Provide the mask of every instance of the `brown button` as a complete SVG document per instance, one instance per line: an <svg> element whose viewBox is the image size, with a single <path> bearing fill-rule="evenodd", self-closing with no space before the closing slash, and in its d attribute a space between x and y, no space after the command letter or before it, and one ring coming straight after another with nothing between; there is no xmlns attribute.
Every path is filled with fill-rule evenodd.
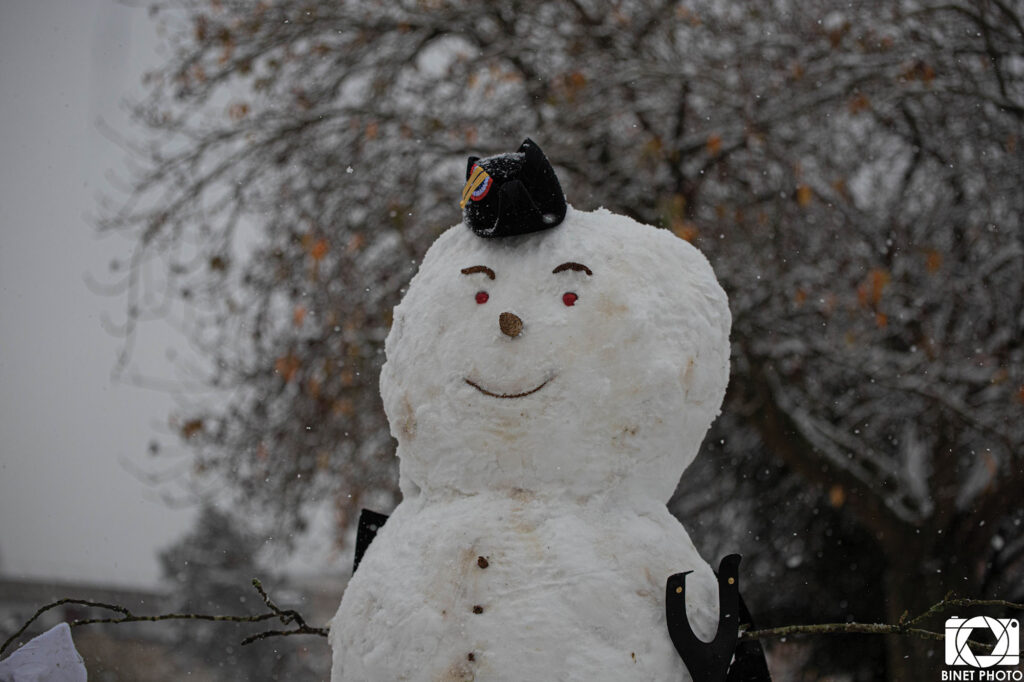
<svg viewBox="0 0 1024 682"><path fill-rule="evenodd" d="M476 605L474 606L473 606L472 610L474 614L482 614L484 609L481 605Z"/></svg>
<svg viewBox="0 0 1024 682"><path fill-rule="evenodd" d="M502 312L499 316L499 327L504 334L512 338L516 337L522 332L524 324L522 320L515 314L508 312Z"/></svg>
<svg viewBox="0 0 1024 682"><path fill-rule="evenodd" d="M479 568L484 569L488 568L489 562L485 557L479 556L477 560L477 565L478 563Z"/></svg>

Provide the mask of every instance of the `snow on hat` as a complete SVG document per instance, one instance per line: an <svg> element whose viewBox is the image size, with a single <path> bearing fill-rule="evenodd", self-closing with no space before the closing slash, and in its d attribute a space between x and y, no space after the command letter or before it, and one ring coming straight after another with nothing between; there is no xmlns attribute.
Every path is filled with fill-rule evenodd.
<svg viewBox="0 0 1024 682"><path fill-rule="evenodd" d="M497 155L481 159L471 155L468 160L466 181L460 205L464 212L464 222L479 237L502 237L525 234L554 227L561 223L566 214L567 204L557 177L550 163L536 143L527 138L516 152Z"/></svg>

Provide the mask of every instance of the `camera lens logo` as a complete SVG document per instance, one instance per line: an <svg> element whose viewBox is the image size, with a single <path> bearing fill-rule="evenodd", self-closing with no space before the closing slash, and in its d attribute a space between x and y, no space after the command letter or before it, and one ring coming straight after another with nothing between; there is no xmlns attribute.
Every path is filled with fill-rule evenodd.
<svg viewBox="0 0 1024 682"><path fill-rule="evenodd" d="M945 664L950 665L972 666L978 668L987 668L997 665L1018 665L1020 661L1020 629L1017 619L1000 619L984 616L967 619L956 617L949 618L945 624ZM989 629L997 641L989 654L975 654L967 644L974 629Z"/></svg>

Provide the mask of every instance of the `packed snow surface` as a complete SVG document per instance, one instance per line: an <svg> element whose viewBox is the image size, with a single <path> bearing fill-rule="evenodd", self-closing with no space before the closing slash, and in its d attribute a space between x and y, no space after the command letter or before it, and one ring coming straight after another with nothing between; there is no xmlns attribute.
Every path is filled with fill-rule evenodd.
<svg viewBox="0 0 1024 682"><path fill-rule="evenodd" d="M711 570L665 505L720 407L728 377L730 317L726 297L702 253L673 235L602 210L588 213L570 209L562 225L539 233L497 240L481 239L462 224L449 229L433 244L394 315L380 388L398 450L403 500L371 546L348 587L330 631L335 660L331 680L565 680L686 680L686 670L670 642L664 619L664 584L670 574L688 570L688 612L696 634L710 640L717 624L717 586Z"/></svg>

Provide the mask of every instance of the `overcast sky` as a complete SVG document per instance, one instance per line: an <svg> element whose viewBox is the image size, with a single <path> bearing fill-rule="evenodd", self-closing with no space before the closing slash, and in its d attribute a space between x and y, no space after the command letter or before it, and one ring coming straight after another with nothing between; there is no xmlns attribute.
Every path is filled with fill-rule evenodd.
<svg viewBox="0 0 1024 682"><path fill-rule="evenodd" d="M123 301L101 297L85 285L87 273L102 278L112 258L125 255L130 245L121 238L98 239L88 216L96 213L96 192L106 189L105 172L123 166L124 152L101 135L96 122L101 116L117 125L125 120L118 103L126 95L139 92L141 73L155 62L155 30L144 9L126 7L111 0L0 0L0 574L150 585L159 578L155 550L166 545L187 529L194 511L169 509L119 462L126 459L144 464L147 444L166 421L173 400L165 394L119 384L110 379L120 342L101 327L101 314L123 317ZM181 341L156 328L139 356L150 373L169 372L160 359L167 347ZM179 447L174 440L162 439L164 446Z"/></svg>

